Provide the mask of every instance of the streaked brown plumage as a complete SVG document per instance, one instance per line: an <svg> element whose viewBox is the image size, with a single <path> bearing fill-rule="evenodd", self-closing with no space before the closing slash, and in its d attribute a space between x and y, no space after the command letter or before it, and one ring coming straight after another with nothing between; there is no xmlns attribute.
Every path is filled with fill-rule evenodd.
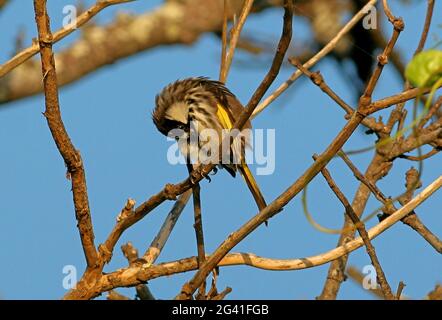
<svg viewBox="0 0 442 320"><path fill-rule="evenodd" d="M195 127L190 124L197 124L196 130L199 135L203 129L215 129L220 138L219 141L222 142L222 130L229 129L219 115L219 107L228 114L229 122L234 123L241 113L244 108L232 92L225 87L223 83L203 77L196 77L179 80L170 84L163 89L160 94L156 96L156 106L152 114L152 118L155 125L162 134L167 135L172 129L181 129L185 132L187 139ZM238 160L230 163L220 163L219 165L223 168L225 168L234 178L238 169L244 178L255 199L260 210L267 205L249 169L245 160L245 149L248 144L249 137L245 133L243 139L239 139L234 141L230 148L230 155L232 160L234 158ZM198 152L198 150L193 150L191 144L187 144L179 149L189 163L192 154ZM248 121L243 129L251 129L251 123ZM200 144L198 148L203 147Z"/></svg>

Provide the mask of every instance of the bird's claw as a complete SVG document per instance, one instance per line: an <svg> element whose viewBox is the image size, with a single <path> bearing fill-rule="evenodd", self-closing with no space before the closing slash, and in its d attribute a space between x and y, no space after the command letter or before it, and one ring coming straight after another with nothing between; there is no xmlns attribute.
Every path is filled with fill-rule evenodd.
<svg viewBox="0 0 442 320"><path fill-rule="evenodd" d="M211 178L210 178L208 173L205 173L203 169L200 167L193 169L190 175L190 180L192 184L194 184L198 183L200 177L207 179L209 182L209 183L211 182Z"/></svg>
<svg viewBox="0 0 442 320"><path fill-rule="evenodd" d="M190 176L190 180L193 186L194 185L197 183L198 183L199 174L195 170L191 172Z"/></svg>

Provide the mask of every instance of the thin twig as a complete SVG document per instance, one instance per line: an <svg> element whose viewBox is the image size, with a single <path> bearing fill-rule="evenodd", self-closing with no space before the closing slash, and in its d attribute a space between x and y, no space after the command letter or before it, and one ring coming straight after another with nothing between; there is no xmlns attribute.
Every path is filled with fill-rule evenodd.
<svg viewBox="0 0 442 320"><path fill-rule="evenodd" d="M408 215L402 219L402 222L410 227L421 235L438 253L442 254L442 241L425 226L413 210L412 214ZM407 191L403 197L399 198L399 202L403 205L409 202L412 198L415 190L421 186L420 178L420 174L415 168L410 168L406 174L406 181L405 185Z"/></svg>
<svg viewBox="0 0 442 320"><path fill-rule="evenodd" d="M226 67L227 44L228 22L228 6L229 0L224 0L223 7L223 14L222 35L222 46L220 64L219 81L223 82L222 80L224 75Z"/></svg>
<svg viewBox="0 0 442 320"><path fill-rule="evenodd" d="M121 246L121 249L124 255L128 261L129 262L129 266L133 266L138 262L139 258L138 254L138 250L133 246L131 242L129 242L126 244ZM141 300L155 300L155 298L146 284L142 283L144 284L139 284L135 286L137 297Z"/></svg>
<svg viewBox="0 0 442 320"><path fill-rule="evenodd" d="M433 0L428 0L427 8L424 26L421 34L419 42L415 51L413 56L415 56L422 51L425 45L428 35L429 28L432 20L434 3ZM397 120L393 118L395 117L395 113L404 112L405 101L401 101L403 102L398 103L395 109L391 115L390 118L391 121L388 127L391 130ZM406 80L404 86L404 91L411 89L412 87L408 80ZM401 64L400 71L402 77L405 72L405 67L402 67L401 62L395 65ZM385 2L384 7L388 11L387 15L391 13L389 8L387 2ZM394 51L392 55L393 60L395 60ZM394 19L389 21L394 25ZM422 96L419 100L425 100ZM404 115L399 119L403 119Z"/></svg>
<svg viewBox="0 0 442 320"><path fill-rule="evenodd" d="M137 221L138 221L154 208L167 199L174 199L179 194L190 188L192 184L187 180L177 185L167 185L159 194L155 195L136 209L134 210L133 214L116 226L116 228L109 238L110 239L111 249L113 248L112 242L116 242L121 235L123 231ZM317 172L316 170L329 161L328 157L338 150L331 150L334 152L326 153L325 157L321 159L322 162L316 166L312 166L298 182L297 180L298 186L307 183ZM345 127L338 139L340 143L348 138L347 134L351 134L358 124L358 122L363 116L359 115L355 115L353 120L350 119L348 127ZM336 146L335 141L331 144L334 148ZM268 217L269 216L273 215L267 212Z"/></svg>
<svg viewBox="0 0 442 320"><path fill-rule="evenodd" d="M359 101L358 111L366 116L377 110L375 109L370 109L372 102L372 95L374 88L377 84L386 63L392 52L400 33L404 26L402 20L398 19L396 24L395 22L393 34L386 45L383 51L378 57L378 62L377 66L373 72ZM335 299L342 283L345 280L344 275L345 267L348 260L348 255L338 260L332 262L329 268L325 282L319 299ZM369 194L369 189L362 185L358 189L353 201L352 206L359 216L362 214L368 200ZM376 171L384 165L384 160L377 152L366 172ZM338 246L342 245L354 238L354 230L350 230L342 233L338 241ZM347 230L351 223L347 218L342 229ZM374 175L373 180L381 178ZM384 171L388 172L388 168Z"/></svg>
<svg viewBox="0 0 442 320"><path fill-rule="evenodd" d="M197 244L198 264L199 268L204 264L205 258L205 253L204 236L203 229L201 208L200 191L200 186L198 182L192 189L193 196L194 210L194 226ZM197 299L201 300L201 299L205 300L206 295L205 290L206 292L206 283L204 280L199 287L199 291L197 295Z"/></svg>
<svg viewBox="0 0 442 320"><path fill-rule="evenodd" d="M189 178L175 185L167 184L163 190L146 201L134 210L134 214L130 215L127 219L119 222L109 236L104 245L111 251L123 232L128 228L141 219L160 204L166 200L174 200L176 196L191 188L192 184ZM331 144L329 149L324 155L324 162L329 161L329 157L333 157L337 150L335 148L345 141L355 129L363 117L359 112L354 116L343 129L335 141ZM381 107L384 108L400 101L405 101L415 97L422 92L413 89L406 92L390 97L381 103ZM296 187L303 186L319 172L321 166L326 164L322 163L315 164L305 172L297 182ZM195 181L199 181L203 178L203 174L194 177ZM212 166L208 165L202 173L206 173L210 171ZM379 108L378 107L377 105L372 108L373 113ZM294 188L295 195L301 189Z"/></svg>
<svg viewBox="0 0 442 320"><path fill-rule="evenodd" d="M345 111L347 116L350 117L355 110L348 104L335 92L328 86L324 79L322 75L319 71L315 72L312 72L303 66L300 61L295 58L289 58L289 62L300 70L304 74L311 79L312 82L316 85L334 101ZM373 118L365 118L362 122L363 125L372 130L382 135L384 130L383 124L378 122Z"/></svg>
<svg viewBox="0 0 442 320"><path fill-rule="evenodd" d="M363 286L363 282L366 275L365 275L359 271L356 267L350 266L346 269L346 275L348 275L350 279L351 279L357 283L361 286ZM379 298L384 299L384 296L382 290L381 291L377 285L376 288L375 288L368 290L370 293Z"/></svg>
<svg viewBox="0 0 442 320"><path fill-rule="evenodd" d="M248 120L261 99L279 73L284 57L290 43L292 35L293 0L284 0L284 6L283 29L276 53L269 71L268 72L261 83L256 90L244 110L236 121L233 127L235 129L241 129ZM189 299L196 289L204 281L208 274L231 248L230 245L222 246L218 249L216 253L212 255L210 259L206 261L190 282L185 284L182 289L182 293L176 298L183 299ZM259 215L255 217L254 222L251 226L244 228L238 238L238 240L243 238L255 228L268 219L260 221L262 216L266 216L265 211L272 206L268 206ZM267 215L270 217L276 213L268 210ZM225 145L225 143L229 141L226 136L221 145Z"/></svg>
<svg viewBox="0 0 442 320"><path fill-rule="evenodd" d="M132 211L134 212L118 222L113 229L104 243L100 247L111 254L117 242L120 238L124 231L142 219L153 210L166 200L176 200L176 197L188 190L192 187L192 181L188 178L176 184L166 184L162 190L145 201ZM363 122L364 117L360 112L356 112L350 119L345 127L341 131L337 137L330 145L329 149L324 155L324 160L328 161L338 152L335 148L341 146L359 124L361 120L361 117ZM369 116L370 112L375 112L379 109L383 109L395 104L412 99L426 91L419 89L411 89L401 93L378 101L371 104L367 113ZM319 163L312 166L303 174L297 182L297 186L302 186L310 181L319 171L320 166L326 163ZM207 165L200 174L194 176L194 181L198 182L203 179L204 175L211 171L214 165ZM298 190L304 189L302 187Z"/></svg>
<svg viewBox="0 0 442 320"><path fill-rule="evenodd" d="M175 203L173 207L166 218L160 230L156 236L153 240L143 256L143 258L147 264L152 264L155 262L167 241L176 223L192 194L192 190L189 189L180 196Z"/></svg>
<svg viewBox="0 0 442 320"><path fill-rule="evenodd" d="M129 265L133 265L137 260L139 258L138 255L138 251L133 245L131 242L129 242L121 246L121 249L124 255L128 261Z"/></svg>
<svg viewBox="0 0 442 320"><path fill-rule="evenodd" d="M325 152L319 156L317 161L291 186L273 202L265 208L222 243L206 262L203 269L202 267L190 281L183 286L181 292L176 298L179 299L188 299L205 278L210 270L214 268L216 265L228 251L262 223L270 218L274 215L283 207L309 183L334 156L351 135L364 118L368 115L367 108L370 105L371 99L370 95L366 95L361 99L357 110L350 119L338 135L332 142ZM391 39L381 56L385 59L378 67L373 74L369 82L369 86L375 86L378 79L389 56L401 30L399 22ZM235 125L236 128L240 128L248 120L247 113L252 113L254 108L252 102L258 101L255 93L248 106ZM291 1L285 1L286 13L287 7L292 6ZM371 89L366 92L371 93ZM285 29L286 23L283 24Z"/></svg>
<svg viewBox="0 0 442 320"><path fill-rule="evenodd" d="M67 294L64 299L74 298L91 299L106 291L119 287L126 287L133 286L156 278L198 269L197 257L191 257L175 261L163 263L146 268L142 266L136 266L118 270L108 274L103 275L84 295L79 296ZM296 259L270 259L261 257L247 253L232 253L225 256L219 262L217 266L247 265L266 270L297 270L315 267L321 265L334 261L356 250L364 245L363 239L358 237L338 247L332 249L326 252L315 256ZM368 235L370 240L374 239L403 218L415 209L442 187L442 176L440 176L429 185L409 202L375 226L368 230Z"/></svg>
<svg viewBox="0 0 442 320"><path fill-rule="evenodd" d="M344 151L341 150L338 154L338 155L345 163L350 169L356 178L362 183L368 187L368 188L382 204L386 205L389 198L385 196L374 183L371 183L353 163Z"/></svg>
<svg viewBox="0 0 442 320"><path fill-rule="evenodd" d="M384 212L396 211L397 209L394 204L392 199L385 196L382 192L375 184L370 182L359 170L348 157L342 150L338 155L341 157L357 179L367 187L384 206ZM437 252L442 253L442 241L427 228L421 221L414 211L412 214L404 218L402 222L410 227L421 235ZM412 197L415 188L421 184L417 180L420 174L412 167L407 173L406 185L407 189L406 197L399 197L395 198L402 205L406 204ZM410 187L414 190L409 191ZM412 178L409 177L414 177L414 181Z"/></svg>
<svg viewBox="0 0 442 320"><path fill-rule="evenodd" d="M381 266L374 247L370 241L364 223L360 220L358 216L354 211L349 201L348 200L336 184L332 178L328 170L324 167L321 172L330 187L345 208L346 213L351 220L353 224L356 228L360 236L363 241L372 264L376 270L376 274L377 280L380 286L383 293L384 298L388 300L394 300L394 296ZM318 159L314 155L314 160Z"/></svg>
<svg viewBox="0 0 442 320"><path fill-rule="evenodd" d="M387 0L382 0L385 13L388 19L391 23L394 23L395 18L390 9L388 5L388 4Z"/></svg>
<svg viewBox="0 0 442 320"><path fill-rule="evenodd" d="M364 103L371 102L373 92L376 86L381 75L385 65L388 63L388 59L391 54L400 34L403 30L405 25L402 18L396 18L392 21L393 25L393 33L383 52L379 55L377 59L378 61L376 67L367 83L365 90L360 100L366 100L362 102Z"/></svg>
<svg viewBox="0 0 442 320"><path fill-rule="evenodd" d="M422 31L420 40L414 55L415 55L422 51L425 45L429 32L433 15L434 6L435 2L434 0L427 0L427 8L424 26Z"/></svg>
<svg viewBox="0 0 442 320"><path fill-rule="evenodd" d="M376 101L372 103L368 106L367 111L370 114L382 110L391 106L397 104L403 103L422 95L429 93L431 90L431 88L414 88L412 89L408 89L398 94L393 95ZM436 89L439 89L442 85L441 86Z"/></svg>
<svg viewBox="0 0 442 320"><path fill-rule="evenodd" d="M289 58L289 62L298 69L309 78L310 78L312 82L316 85L334 101L348 114L351 115L355 110L349 105L337 94L326 84L323 77L319 71L315 72L311 72L308 68L305 68L299 60L295 58Z"/></svg>
<svg viewBox="0 0 442 320"><path fill-rule="evenodd" d="M98 260L98 254L94 242L94 235L89 205L86 182L85 173L80 153L74 146L64 126L61 116L58 95L58 91L57 78L54 57L52 49L53 37L50 28L50 24L46 6L46 0L34 0L35 16L38 32L38 37L41 59L46 109L44 113L53 138L60 153L66 165L72 184L73 199L74 203L77 222L83 249L85 255L88 268L94 268Z"/></svg>
<svg viewBox="0 0 442 320"><path fill-rule="evenodd" d="M442 96L440 96L436 101L430 108L428 111L429 112L425 115L417 126L417 129L422 129L425 125L437 112L442 105Z"/></svg>
<svg viewBox="0 0 442 320"><path fill-rule="evenodd" d="M234 53L243 27L253 5L254 0L246 0L240 15L239 20L232 30L230 40L228 53L227 54L225 63L221 69L221 73L220 80L222 83L226 82L227 76L229 72L231 64L233 60ZM226 19L226 13L224 13L224 19ZM223 9L226 11L226 8Z"/></svg>
<svg viewBox="0 0 442 320"><path fill-rule="evenodd" d="M398 285L397 291L395 296L396 300L401 300L402 292L406 285L405 284L403 281L400 281Z"/></svg>
<svg viewBox="0 0 442 320"><path fill-rule="evenodd" d="M308 69L313 66L332 51L333 51L341 39L365 16L369 9L377 3L377 0L370 0L365 6L354 15L351 19L336 35L336 36L315 55L304 64L304 67ZM251 118L253 119L276 99L296 81L302 74L301 70L297 70L283 83L270 95L261 102L255 110Z"/></svg>
<svg viewBox="0 0 442 320"><path fill-rule="evenodd" d="M406 160L415 161L421 161L429 158L439 153L441 150L437 148L435 148L433 149L427 153L420 156L415 156L407 155L403 154L399 156L399 158L408 159Z"/></svg>
<svg viewBox="0 0 442 320"><path fill-rule="evenodd" d="M89 21L101 11L106 8L113 5L135 1L136 0L98 0L95 4L75 19L76 23L62 28L54 33L53 36L52 43L56 43L70 34L85 24ZM18 53L12 58L0 66L0 78L8 73L15 68L31 58L39 52L39 43L35 42L33 45L25 49Z"/></svg>

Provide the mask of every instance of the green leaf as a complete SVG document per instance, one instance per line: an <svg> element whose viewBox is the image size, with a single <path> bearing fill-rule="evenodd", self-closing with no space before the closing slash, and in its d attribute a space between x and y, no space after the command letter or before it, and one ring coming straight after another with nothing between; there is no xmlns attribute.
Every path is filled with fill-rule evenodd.
<svg viewBox="0 0 442 320"><path fill-rule="evenodd" d="M416 87L429 87L433 85L438 79L442 77L442 50L428 50L420 53L415 56L407 66L405 71L405 75L412 85Z"/></svg>

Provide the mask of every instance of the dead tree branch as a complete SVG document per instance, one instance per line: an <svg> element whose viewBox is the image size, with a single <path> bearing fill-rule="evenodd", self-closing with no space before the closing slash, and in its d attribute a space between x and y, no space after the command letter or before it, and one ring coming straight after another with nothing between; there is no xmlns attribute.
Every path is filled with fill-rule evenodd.
<svg viewBox="0 0 442 320"><path fill-rule="evenodd" d="M41 60L46 109L44 113L53 138L60 153L66 165L72 184L73 199L78 227L88 269L95 268L98 260L98 254L94 242L94 236L89 205L86 182L85 173L80 153L74 146L64 126L61 115L58 96L58 92L57 77L53 52L52 49L53 39L46 7L46 0L34 0L35 16L37 26Z"/></svg>

